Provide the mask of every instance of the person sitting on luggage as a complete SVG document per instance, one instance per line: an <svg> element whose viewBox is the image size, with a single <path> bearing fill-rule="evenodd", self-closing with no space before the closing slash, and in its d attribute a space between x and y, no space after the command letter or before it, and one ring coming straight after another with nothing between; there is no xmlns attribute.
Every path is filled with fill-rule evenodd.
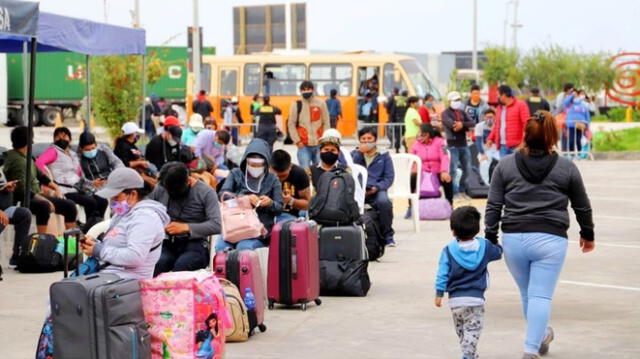
<svg viewBox="0 0 640 359"><path fill-rule="evenodd" d="M110 207L116 216L111 218L110 224L101 241L86 235L80 245L83 252L88 256L94 257L107 266L100 270L100 273L112 273L126 279L152 279L154 271L154 267L160 256L160 248L165 237L164 228L170 221L165 206L158 202L146 198L153 189L134 169L123 167L115 170L110 174L105 185L98 191L97 195L110 200Z"/></svg>
<svg viewBox="0 0 640 359"><path fill-rule="evenodd" d="M89 180L98 188L103 186L109 174L114 170L125 166L122 162L107 145L97 145L96 140L94 135L88 132L83 132L80 136L78 150L80 154L80 163L84 176Z"/></svg>
<svg viewBox="0 0 640 359"><path fill-rule="evenodd" d="M161 171L159 184L148 198L157 201L166 206L171 222L165 226L166 235L164 241L160 258L156 264L154 276L168 271L190 271L205 268L209 262L208 237L221 233L221 221L219 203L215 190L201 181L192 178L186 165L178 162L168 162Z"/></svg>
<svg viewBox="0 0 640 359"><path fill-rule="evenodd" d="M239 167L232 170L226 179L220 191L221 200L226 193L238 196L248 195L251 203L256 209L259 218L269 234L274 223L274 218L282 213L283 203L281 186L277 176L269 171L271 156L268 143L261 139L254 138L247 147ZM217 253L223 251L227 248L246 249L251 250L266 246L268 246L270 238L268 234L260 238L253 238L242 240L236 243L230 243L218 238L215 248Z"/></svg>
<svg viewBox="0 0 640 359"><path fill-rule="evenodd" d="M446 142L442 137L440 131L430 124L422 124L419 141L415 143L409 152L420 157L422 164L422 172L421 177L426 175L426 173L437 175L441 186L444 190L445 197L452 205L453 201L453 192L452 177L449 172L450 164L449 154L447 150ZM415 190L417 178L416 174L412 172L411 179L412 192ZM405 218L411 218L411 206L408 214Z"/></svg>
<svg viewBox="0 0 640 359"><path fill-rule="evenodd" d="M60 191L66 198L83 207L86 214L86 221L84 230L87 231L92 225L101 221L104 216L108 205L108 201L94 194L95 188L86 187L86 190L82 190L82 182L91 182L84 177L77 154L72 150L70 145L72 138L70 130L65 127L60 127L55 129L53 134L54 140L53 145L40 155L35 162L41 172L46 174L50 170L51 180L58 185Z"/></svg>
<svg viewBox="0 0 640 359"><path fill-rule="evenodd" d="M305 216L311 198L309 177L303 168L297 165L291 163L291 157L288 152L281 150L275 150L272 155L272 161L271 170L278 178L282 187L283 199L283 212L276 218L276 222L292 220Z"/></svg>
<svg viewBox="0 0 640 359"><path fill-rule="evenodd" d="M25 191L29 191L31 212L36 216L36 227L38 233L47 233L47 227L51 213L63 215L66 229L76 228L77 209L74 203L70 200L62 198L58 186L39 170L32 158L30 169L30 183L26 184L26 172L28 127L20 126L14 128L10 134L13 149L6 152L3 170L7 181L17 184L13 194L13 205L24 200ZM43 187L47 189L47 193L42 192Z"/></svg>
<svg viewBox="0 0 640 359"><path fill-rule="evenodd" d="M387 195L387 191L393 183L395 175L392 160L388 152L382 152L377 149L377 130L373 127L364 127L358 133L360 144L358 148L351 153L354 163L362 166L366 168L368 173L366 187L365 202L369 204L379 212L380 228L381 232L385 239L387 245L395 246L394 235L394 231L392 227L393 221L393 206Z"/></svg>
<svg viewBox="0 0 640 359"><path fill-rule="evenodd" d="M20 253L20 247L24 245L28 238L32 218L32 214L27 208L21 207L12 206L12 195L17 186L16 180L9 182L0 183L0 233L10 224L14 226L15 233L12 253L9 264L10 266L14 266L18 265L18 257ZM0 267L0 279L2 271Z"/></svg>

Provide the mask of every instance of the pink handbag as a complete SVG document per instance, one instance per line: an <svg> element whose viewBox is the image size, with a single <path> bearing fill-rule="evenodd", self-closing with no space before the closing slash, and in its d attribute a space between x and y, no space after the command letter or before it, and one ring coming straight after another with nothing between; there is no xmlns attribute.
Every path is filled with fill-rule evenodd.
<svg viewBox="0 0 640 359"><path fill-rule="evenodd" d="M151 336L152 359L170 358L175 359L190 359L197 358L218 359L223 358L225 347L225 330L232 325L226 304L224 291L218 279L212 274L205 271L177 272L164 273L153 279L140 281L142 302L145 319L149 325L149 332ZM217 318L215 326L213 322L214 313Z"/></svg>
<svg viewBox="0 0 640 359"><path fill-rule="evenodd" d="M452 208L450 203L444 198L434 198L430 199L419 199L419 216L421 220L444 220L449 219L452 212Z"/></svg>
<svg viewBox="0 0 640 359"><path fill-rule="evenodd" d="M236 197L233 195L226 193L222 195L221 209L223 233L223 239L227 242L232 243L236 243L242 240L262 237L267 233L266 229L260 220L255 210L251 204L248 196L242 196Z"/></svg>
<svg viewBox="0 0 640 359"><path fill-rule="evenodd" d="M420 198L436 198L440 197L440 182L437 174L428 172L422 172L420 188Z"/></svg>

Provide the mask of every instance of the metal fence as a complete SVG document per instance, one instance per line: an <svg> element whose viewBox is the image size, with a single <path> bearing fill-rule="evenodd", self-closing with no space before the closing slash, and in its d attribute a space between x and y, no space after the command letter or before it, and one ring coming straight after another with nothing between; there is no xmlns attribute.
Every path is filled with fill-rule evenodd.
<svg viewBox="0 0 640 359"><path fill-rule="evenodd" d="M573 159L588 159L593 160L594 158L592 151L592 140L590 131L586 129L581 130L575 127L571 128L565 126L560 132L560 138L557 145L558 154Z"/></svg>

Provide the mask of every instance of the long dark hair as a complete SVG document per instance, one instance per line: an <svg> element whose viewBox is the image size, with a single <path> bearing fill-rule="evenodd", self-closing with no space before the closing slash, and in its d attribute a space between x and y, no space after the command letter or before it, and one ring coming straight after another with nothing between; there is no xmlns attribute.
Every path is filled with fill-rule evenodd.
<svg viewBox="0 0 640 359"><path fill-rule="evenodd" d="M441 137L441 132L430 123L425 123L420 126L420 129L421 133L428 133L430 137L430 138Z"/></svg>

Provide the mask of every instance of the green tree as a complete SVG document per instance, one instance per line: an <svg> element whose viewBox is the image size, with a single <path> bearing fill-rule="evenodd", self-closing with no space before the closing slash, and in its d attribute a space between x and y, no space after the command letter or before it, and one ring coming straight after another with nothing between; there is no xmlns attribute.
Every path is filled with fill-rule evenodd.
<svg viewBox="0 0 640 359"><path fill-rule="evenodd" d="M484 78L490 85L495 84L507 84L514 87L519 87L522 83L524 78L522 73L518 67L519 57L518 51L514 49L508 49L501 47L490 46L483 51L487 59L483 64L484 68Z"/></svg>
<svg viewBox="0 0 640 359"><path fill-rule="evenodd" d="M129 121L136 121L141 111L142 95L142 59L138 56L102 56L92 58L91 63L92 79L91 84L93 113L97 121L108 128L109 132L112 137L119 135L122 125ZM164 71L164 66L162 60L152 57L148 57L146 70L147 84L152 84L158 81Z"/></svg>
<svg viewBox="0 0 640 359"><path fill-rule="evenodd" d="M583 58L581 66L581 77L579 81L580 85L588 91L591 92L597 92L609 86L614 80L615 76L615 72L612 67L612 60L610 55L606 53L599 53L587 55Z"/></svg>

